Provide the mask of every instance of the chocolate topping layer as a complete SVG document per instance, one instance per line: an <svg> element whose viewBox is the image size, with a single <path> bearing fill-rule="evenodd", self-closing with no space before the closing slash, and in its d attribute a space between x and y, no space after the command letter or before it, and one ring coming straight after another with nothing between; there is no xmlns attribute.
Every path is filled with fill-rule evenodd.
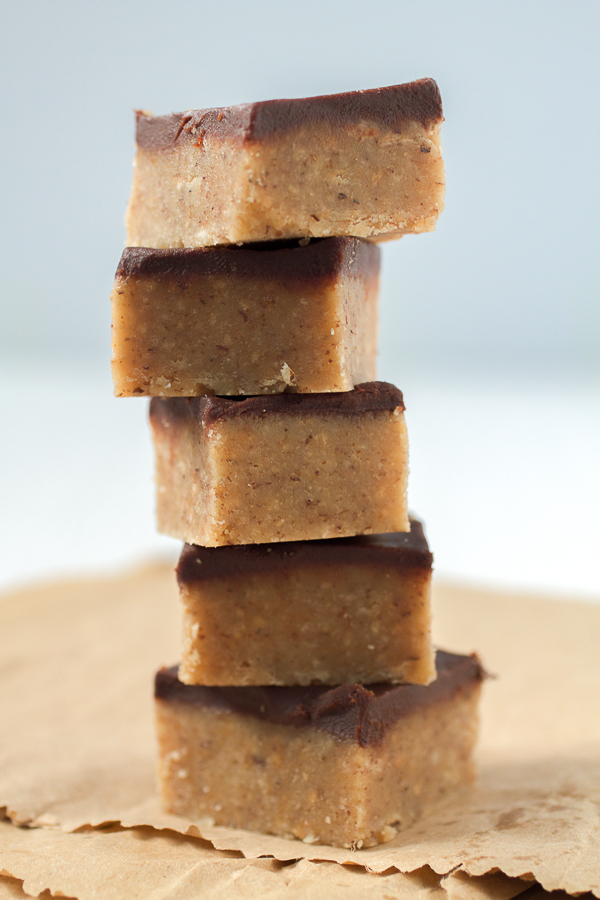
<svg viewBox="0 0 600 900"><path fill-rule="evenodd" d="M332 688L325 686L293 687L210 687L182 684L177 677L177 667L159 670L155 682L155 696L158 700L218 708L240 714L251 715L274 724L298 727L312 727L330 734L339 741L352 741L364 747L382 742L387 729L399 720L416 710L454 696L484 679L485 672L476 654L465 656L438 651L436 656L437 678L431 685L396 685L382 684L365 686L352 684Z"/></svg>
<svg viewBox="0 0 600 900"><path fill-rule="evenodd" d="M139 148L150 150L166 150L183 141L191 141L200 146L205 135L239 140L243 142L259 141L277 132L294 130L313 123L326 123L335 127L362 122L373 123L400 134L408 121L419 121L425 128L443 119L440 93L436 83L431 79L422 79L410 83L375 89L309 98L274 100L223 108L196 110L156 117L137 111L136 141Z"/></svg>
<svg viewBox="0 0 600 900"><path fill-rule="evenodd" d="M318 540L285 542L274 544L234 545L209 548L186 544L183 549L176 570L179 585L215 578L242 576L259 572L271 572L298 567L308 567L317 565L344 566L350 564L376 567L383 566L395 566L401 569L416 568L428 571L432 568L433 558L424 535L422 523L411 517L411 531L394 533Z"/></svg>
<svg viewBox="0 0 600 900"><path fill-rule="evenodd" d="M191 418L202 422L205 427L217 421L246 415L261 417L271 414L301 415L309 413L327 415L354 415L372 411L391 411L405 408L401 391L394 386L384 382L368 382L357 386L352 391L336 393L285 393L243 398L205 397L182 398L178 397L153 397L150 406L150 419L158 426L169 427L174 421Z"/></svg>
<svg viewBox="0 0 600 900"><path fill-rule="evenodd" d="M376 278L379 272L380 252L376 244L351 237L334 237L314 240L305 246L299 246L298 240L276 241L233 247L188 248L172 249L125 248L115 276L122 279L130 277L160 279L180 282L199 278L220 276L292 283L326 282L333 281L340 273L369 279Z"/></svg>

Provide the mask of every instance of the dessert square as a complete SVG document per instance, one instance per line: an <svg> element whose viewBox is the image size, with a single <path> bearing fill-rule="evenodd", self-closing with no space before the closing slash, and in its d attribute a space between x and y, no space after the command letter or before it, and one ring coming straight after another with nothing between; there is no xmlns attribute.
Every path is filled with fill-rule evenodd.
<svg viewBox="0 0 600 900"><path fill-rule="evenodd" d="M176 570L184 611L183 650L178 679L187 684L222 685L292 685L393 682L429 684L435 677L434 653L431 644L430 584L433 560L420 522L411 518L411 531L336 539L206 548L186 544Z"/></svg>
<svg viewBox="0 0 600 900"><path fill-rule="evenodd" d="M345 393L281 394L242 399L220 398L152 398L150 409L156 460L158 530L186 542L206 546L304 540L409 530L406 494L408 466L408 448L402 393L392 385L372 381Z"/></svg>
<svg viewBox="0 0 600 900"><path fill-rule="evenodd" d="M452 792L472 782L474 775L472 755L477 733L477 705L484 672L476 656L460 656L439 651L437 655L437 678L431 685L345 685L337 687L212 687L185 685L177 680L176 669L159 671L155 687L159 749L159 776L163 806L168 812L194 819L209 817L217 824L348 847L367 847L388 840Z"/></svg>
<svg viewBox="0 0 600 900"><path fill-rule="evenodd" d="M112 311L113 380L116 396L257 395L286 391L311 392L349 391L357 384L375 379L379 260L379 247L356 238L330 238L299 246L298 241L269 243L237 248L227 247L165 250L126 248L119 264L111 297Z"/></svg>
<svg viewBox="0 0 600 900"><path fill-rule="evenodd" d="M445 183L439 133L443 117L439 91L433 79L377 89L302 99L268 101L218 109L195 110L157 117L145 112L137 112L135 171L127 216L127 245L155 248L193 247L277 239L343 235L379 239L432 230L442 209Z"/></svg>

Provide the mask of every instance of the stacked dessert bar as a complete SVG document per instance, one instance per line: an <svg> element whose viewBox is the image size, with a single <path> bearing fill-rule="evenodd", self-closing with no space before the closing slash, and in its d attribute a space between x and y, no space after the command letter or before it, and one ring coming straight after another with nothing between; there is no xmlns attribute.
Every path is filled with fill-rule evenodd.
<svg viewBox="0 0 600 900"><path fill-rule="evenodd" d="M158 527L186 543L176 570L184 612L182 663L156 676L161 793L167 811L226 825L354 847L386 841L439 799L470 780L482 670L477 658L432 651L430 632L431 556L420 524L407 511L408 450L402 393L390 384L374 381L380 240L433 229L443 202L444 176L439 143L441 103L435 82L426 80L390 88L300 100L268 102L158 117L138 112L136 168L128 214L128 239L113 289L113 376L117 396L149 396L156 457Z"/></svg>

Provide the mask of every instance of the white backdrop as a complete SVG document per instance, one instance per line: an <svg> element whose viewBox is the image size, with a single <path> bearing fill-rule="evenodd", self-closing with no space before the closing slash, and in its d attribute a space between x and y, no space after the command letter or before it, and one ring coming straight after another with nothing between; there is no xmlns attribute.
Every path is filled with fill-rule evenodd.
<svg viewBox="0 0 600 900"><path fill-rule="evenodd" d="M153 535L150 449L143 402L112 400L108 372L110 287L124 239L122 219L130 183L134 107L160 112L371 87L432 75L440 84L446 119L443 136L448 178L447 206L435 234L408 238L384 247L380 375L405 390L412 447L411 506L425 518L440 574L485 581L599 595L600 419L598 256L600 189L598 170L600 72L596 61L600 6L595 0L554 0L346 2L150 2L57 0L2 4L2 159L0 372L3 433L0 451L1 582L7 584L52 574L124 564L156 551L175 553L177 544Z"/></svg>

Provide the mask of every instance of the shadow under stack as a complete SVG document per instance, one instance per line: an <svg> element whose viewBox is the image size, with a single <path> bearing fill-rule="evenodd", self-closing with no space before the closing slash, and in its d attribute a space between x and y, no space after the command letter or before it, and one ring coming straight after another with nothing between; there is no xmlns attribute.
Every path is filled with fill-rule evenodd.
<svg viewBox="0 0 600 900"><path fill-rule="evenodd" d="M408 447L402 393L375 377L380 241L433 229L443 205L444 173L439 140L442 111L436 82L426 79L401 86L314 98L265 102L158 117L138 113L136 167L127 218L127 243L112 290L113 376L116 396L149 396L156 457L158 530L186 542L176 571L184 612L182 663L155 676L160 788L166 811L194 819L346 847L370 846L389 839L454 790L472 781L478 698L483 672L477 657L433 651L430 633L431 555L420 523L407 514Z"/></svg>

